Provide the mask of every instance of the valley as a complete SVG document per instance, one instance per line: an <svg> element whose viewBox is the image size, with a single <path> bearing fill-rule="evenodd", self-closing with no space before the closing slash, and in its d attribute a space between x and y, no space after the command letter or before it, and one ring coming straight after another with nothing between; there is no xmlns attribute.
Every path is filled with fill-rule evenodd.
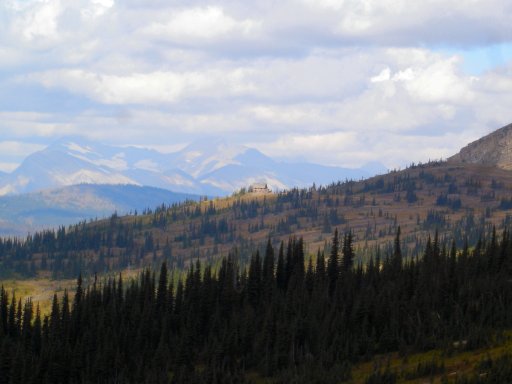
<svg viewBox="0 0 512 384"><path fill-rule="evenodd" d="M138 337L138 346L150 356L157 352L169 361L151 371L181 381L188 377L209 381L208 376L235 377L242 382L281 383L294 379L362 383L442 382L461 383L483 374L491 376L504 374L510 348L510 328L506 291L510 241L508 232L512 219L512 172L496 165L452 158L447 161L432 161L357 181L352 180L275 192L251 192L246 187L225 198L197 197L122 214L35 232L23 238L4 237L0 241L0 271L4 292L15 292L19 314L32 312L29 297L39 304L39 316L46 316L53 322L77 317L77 300L90 302L88 309L109 320L113 316L133 319L122 328L135 336L150 323L147 313L154 313L156 323L169 324L148 338L148 345ZM235 356L245 356L244 368L234 360L227 366L209 360L216 348L237 351ZM121 196L126 187L82 185L74 188ZM137 193L126 193L125 201L144 203L162 197L156 189L145 190L148 198L142 202L136 197L140 187L129 187ZM182 347L174 352L156 347L176 337ZM260 341L251 348L245 343L252 338L276 341L264 348ZM233 346L228 335L236 328L245 335ZM146 315L132 318L134 296ZM16 304L3 292L4 307L15 313ZM186 340L188 332L206 337L208 343ZM180 365L186 354L197 356L194 364ZM101 309L114 299L117 315ZM122 373L131 377L137 373L123 365ZM98 341L104 360L112 357ZM310 354L327 370L310 364ZM68 304L80 277L72 308ZM54 195L57 200L66 194L67 189ZM46 338L56 337L57 331L48 331ZM68 336L80 340L71 327ZM302 320L295 324L295 311ZM344 335L331 341L331 334ZM256 316L259 305L266 309ZM291 351L282 346L292 342ZM56 370L55 374L71 374ZM480 293L488 292L487 300ZM277 333L274 340L268 334Z"/></svg>

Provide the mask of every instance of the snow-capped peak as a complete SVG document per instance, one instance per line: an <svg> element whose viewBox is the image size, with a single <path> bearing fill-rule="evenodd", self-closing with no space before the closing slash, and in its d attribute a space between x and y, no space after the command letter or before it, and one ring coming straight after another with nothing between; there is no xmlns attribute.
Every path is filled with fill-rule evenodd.
<svg viewBox="0 0 512 384"><path fill-rule="evenodd" d="M89 147L84 147L79 145L74 142L70 142L64 145L67 149L73 152L77 152L83 154L89 154L93 153L93 150Z"/></svg>
<svg viewBox="0 0 512 384"><path fill-rule="evenodd" d="M287 187L327 184L334 181L370 175L362 169L354 170L303 163L299 165L290 163L281 163L252 148L241 145L230 145L223 139L203 138L188 145L177 152L165 154L152 149L124 146L111 146L75 137L62 139L45 149L31 155L15 170L10 174L2 175L0 182L0 193L20 193L84 183L115 184L134 184L157 187L175 191L211 195L226 195L256 180L263 180L275 189L283 189Z"/></svg>

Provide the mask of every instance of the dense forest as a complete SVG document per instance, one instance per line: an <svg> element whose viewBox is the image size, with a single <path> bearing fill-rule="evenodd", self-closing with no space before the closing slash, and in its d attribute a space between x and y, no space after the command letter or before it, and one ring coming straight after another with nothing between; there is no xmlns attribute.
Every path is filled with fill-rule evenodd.
<svg viewBox="0 0 512 384"><path fill-rule="evenodd" d="M355 263L352 232L334 233L328 255L319 251L316 258L306 257L304 239L293 237L274 248L270 239L263 253L255 252L244 269L235 255L225 257L217 271L197 261L190 266L185 280L171 281L171 272L166 263L162 264L158 273L147 268L137 279L125 280L120 276L97 280L85 288L80 277L74 294L66 293L60 301L55 295L50 315L42 316L36 304L29 300L23 302L2 288L0 298L0 383L241 383L258 382L281 383L337 383L350 380L352 364L372 359L376 354L398 351L402 356L435 348L449 351L455 348L474 349L506 338L504 331L512 326L512 239L508 231L481 238L474 248L442 245L437 234L428 239L420 257L404 259L398 226L392 249L376 256L365 265ZM457 383L502 383L512 380L509 356L481 363L486 375L457 378ZM377 368L366 379L366 383L395 383L399 374L388 369Z"/></svg>
<svg viewBox="0 0 512 384"><path fill-rule="evenodd" d="M328 254L333 228L352 229L356 261L367 263L371 257L376 257L377 248L390 252L399 222L402 230L402 252L405 259L421 256L429 234L438 229L441 241L455 241L459 249L467 241L470 247L474 246L483 232L489 237L494 226L500 231L512 224L511 173L496 169L483 169L473 166L455 166L440 162L432 162L359 182L348 181L260 196L242 193L223 199L165 205L123 217L116 214L107 219L84 222L68 227L41 231L29 235L25 238L0 238L0 278L21 278L41 276L57 279L74 278L81 272L89 276L150 266L156 269L164 260L171 269L186 270L192 261L199 259L204 263L216 263L223 256L236 251L241 263L248 263L252 254L257 250L264 251L268 237L272 238L274 247L292 235L303 237L305 242L314 253L318 247Z"/></svg>

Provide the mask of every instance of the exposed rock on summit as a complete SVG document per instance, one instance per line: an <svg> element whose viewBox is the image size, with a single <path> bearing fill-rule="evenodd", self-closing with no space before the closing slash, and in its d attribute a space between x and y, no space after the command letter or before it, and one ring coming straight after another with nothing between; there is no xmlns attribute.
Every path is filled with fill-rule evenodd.
<svg viewBox="0 0 512 384"><path fill-rule="evenodd" d="M469 144L465 147L457 154L447 159L450 162L476 164L492 166L507 170L512 170L512 123L495 131L490 134L479 139Z"/></svg>

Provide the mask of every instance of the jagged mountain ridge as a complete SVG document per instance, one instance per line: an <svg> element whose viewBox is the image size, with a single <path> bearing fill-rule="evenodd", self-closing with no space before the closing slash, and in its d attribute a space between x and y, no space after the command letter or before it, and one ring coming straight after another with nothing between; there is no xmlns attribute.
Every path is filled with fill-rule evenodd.
<svg viewBox="0 0 512 384"><path fill-rule="evenodd" d="M129 184L162 188L178 192L222 196L255 182L265 181L274 189L281 189L319 184L327 184L336 180L357 179L373 175L363 168L351 169L310 164L285 163L274 160L255 149L240 145L232 146L221 140L199 140L174 153L166 154L149 149L132 147L117 147L100 144L77 137L71 137L60 140L46 148L27 157L19 167L10 174L0 175L0 195L24 193L79 184ZM381 172L385 172L384 166L380 166Z"/></svg>
<svg viewBox="0 0 512 384"><path fill-rule="evenodd" d="M488 166L492 166L507 170L512 170L512 124L509 124L467 145L457 154L447 160L454 163L461 163L478 164Z"/></svg>

